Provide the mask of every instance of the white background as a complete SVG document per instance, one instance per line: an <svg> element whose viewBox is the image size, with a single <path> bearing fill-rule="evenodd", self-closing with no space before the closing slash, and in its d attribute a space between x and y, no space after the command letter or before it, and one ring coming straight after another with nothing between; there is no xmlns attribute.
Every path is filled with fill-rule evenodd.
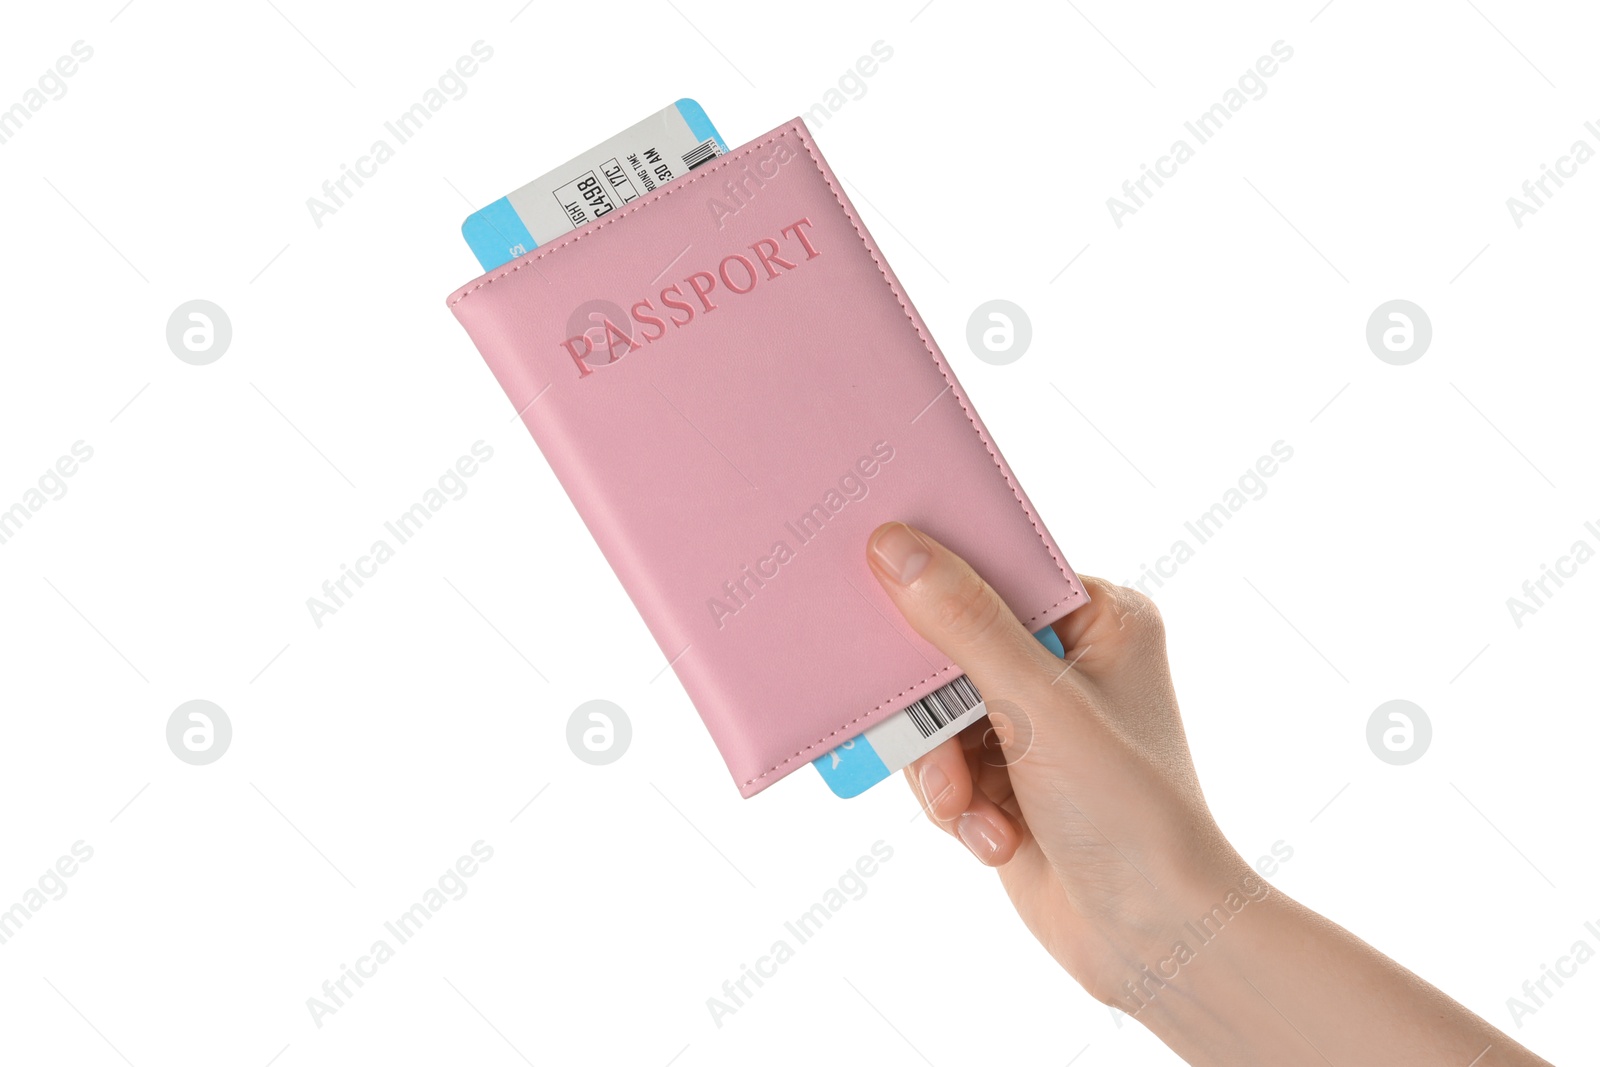
<svg viewBox="0 0 1600 1067"><path fill-rule="evenodd" d="M1082 993L1027 936L990 873L922 821L900 781L839 802L807 768L753 801L741 801L674 677L443 299L479 272L457 232L466 213L681 95L698 98L733 145L812 108L881 39L894 54L815 134L1073 564L1117 581L1135 578L1279 439L1295 454L1216 538L1158 590L1195 760L1221 823L1246 856L1293 848L1275 880L1556 1062L1591 1059L1600 963L1590 964L1516 1030L1505 1002L1600 920L1593 838L1594 662L1600 563L1590 563L1518 628L1505 603L1600 519L1594 472L1596 160L1518 229L1505 202L1600 119L1593 14L1582 5L1347 0L1213 5L814 3L789 13L711 0L589 7L508 2L344 8L287 0L218 4L112 0L9 10L0 44L0 106L10 106L79 39L94 55L0 151L4 381L0 394L0 507L10 507L79 439L95 454L0 552L5 671L0 908L11 906L79 839L95 853L0 951L0 1059L69 1064L613 1063L1172 1063L1164 1046ZM428 527L319 630L305 603L481 439L495 455ZM879 839L894 850L867 888L720 1029L705 1005ZM1295 50L1267 87L1120 229L1105 204L1280 39ZM479 839L495 852L450 904L319 1029L305 1005ZM320 229L305 204L481 38L494 57ZM568 714L595 697L618 702L634 722L632 749L608 768L580 764L564 743ZM232 347L209 367L182 364L165 344L168 314L192 298L215 300L232 318ZM1380 763L1364 740L1370 712L1395 697L1416 701L1433 721L1432 748L1409 767ZM1381 363L1364 341L1367 316L1395 297L1418 302L1433 320L1433 346L1410 366ZM1033 346L1008 367L980 363L963 341L971 310L997 296L1027 309ZM235 736L218 763L189 767L166 748L167 716L196 697L225 708Z"/></svg>

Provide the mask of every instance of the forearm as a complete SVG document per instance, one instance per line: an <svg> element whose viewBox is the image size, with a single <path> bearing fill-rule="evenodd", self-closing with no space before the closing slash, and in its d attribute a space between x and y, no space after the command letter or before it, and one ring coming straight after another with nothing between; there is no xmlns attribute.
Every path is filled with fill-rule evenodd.
<svg viewBox="0 0 1600 1067"><path fill-rule="evenodd" d="M1175 927L1187 936L1187 963L1156 961L1158 969L1143 970L1127 998L1127 1009L1193 1066L1361 1064L1365 1067L1412 1067L1423 1064L1481 1067L1550 1066L1432 986L1338 926L1273 889L1259 900L1247 899L1236 913L1199 910L1195 914L1219 916L1200 926L1191 918Z"/></svg>

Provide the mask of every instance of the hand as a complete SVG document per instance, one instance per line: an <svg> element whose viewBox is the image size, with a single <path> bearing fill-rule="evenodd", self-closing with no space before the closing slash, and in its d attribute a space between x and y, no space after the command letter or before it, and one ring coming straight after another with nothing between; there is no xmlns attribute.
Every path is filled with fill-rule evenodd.
<svg viewBox="0 0 1600 1067"><path fill-rule="evenodd" d="M876 531L867 556L883 587L915 630L961 666L985 698L990 716L905 768L907 778L933 823L960 839L980 861L995 867L1017 911L1049 953L1093 995L1108 1003L1128 1000L1120 985L1143 965L1168 956L1179 917L1200 913L1253 874L1227 842L1206 806L1185 739L1167 662L1162 621L1153 603L1135 591L1085 577L1091 600L1054 626L1067 655L1059 660L1030 635L989 586L963 561L928 537L898 523Z"/></svg>
<svg viewBox="0 0 1600 1067"><path fill-rule="evenodd" d="M866 555L882 586L914 629L962 668L984 696L989 716L906 768L907 777L931 819L998 872L1014 906L1038 940L1093 996L1136 1017L1192 1065L1361 1063L1366 1067L1406 1067L1426 1063L1503 1067L1550 1065L1430 985L1351 934L1263 882L1226 840L1206 805L1185 738L1166 656L1163 623L1148 597L1094 578L1083 579L1091 600L1053 626L1067 654L1058 660L1029 634L995 593L967 564L925 534L895 522L875 530Z"/></svg>

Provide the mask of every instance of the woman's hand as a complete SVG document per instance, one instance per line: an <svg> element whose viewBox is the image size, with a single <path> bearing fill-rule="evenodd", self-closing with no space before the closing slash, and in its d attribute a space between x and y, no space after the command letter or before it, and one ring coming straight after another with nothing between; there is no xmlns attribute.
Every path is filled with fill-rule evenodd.
<svg viewBox="0 0 1600 1067"><path fill-rule="evenodd" d="M1546 1063L1418 977L1263 881L1228 843L1207 807L1188 749L1167 662L1163 624L1152 602L1137 592L1086 577L1091 601L1054 625L1066 654L1059 660L1037 642L971 567L925 534L893 522L874 531L866 554L884 589L914 629L962 668L983 695L989 716L906 768L907 777L933 823L957 838L982 862L995 868L1018 913L1052 956L1095 997L1134 1016L1192 1064L1452 1064L1456 1067L1522 1067Z"/></svg>
<svg viewBox="0 0 1600 1067"><path fill-rule="evenodd" d="M1167 664L1162 622L1153 602L1134 591L1085 577L1091 601L1054 625L1066 654L1059 660L1026 630L988 585L960 558L906 525L891 524L876 531L868 556L887 593L918 632L961 666L984 697L990 717L907 767L905 774L933 822L962 841L981 862L995 867L1018 912L1051 955L1099 1000L1134 1007L1121 985L1143 965L1167 958L1181 922L1175 916L1197 915L1242 883L1261 884L1223 836L1209 813L1190 757Z"/></svg>

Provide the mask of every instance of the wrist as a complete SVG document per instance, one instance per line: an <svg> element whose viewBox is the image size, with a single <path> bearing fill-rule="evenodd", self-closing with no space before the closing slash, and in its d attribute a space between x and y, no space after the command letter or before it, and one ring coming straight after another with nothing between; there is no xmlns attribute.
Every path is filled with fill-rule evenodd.
<svg viewBox="0 0 1600 1067"><path fill-rule="evenodd" d="M1195 1067L1250 1062L1262 1051L1262 1034L1276 1034L1285 1022L1261 987L1273 988L1264 973L1275 957L1297 955L1310 931L1305 925L1306 909L1270 884L1235 853L1235 862L1191 881L1165 916L1159 936L1148 941L1150 957L1129 965L1106 1002L1134 1018Z"/></svg>
<svg viewBox="0 0 1600 1067"><path fill-rule="evenodd" d="M1120 965L1107 969L1093 994L1103 1002L1143 1021L1161 1000L1180 998L1193 1002L1202 991L1200 987L1214 972L1238 969L1234 956L1252 940L1243 931L1262 924L1265 911L1287 899L1258 874L1219 834L1215 845L1197 851L1187 866L1158 873L1148 885L1142 905L1131 909L1112 939Z"/></svg>

